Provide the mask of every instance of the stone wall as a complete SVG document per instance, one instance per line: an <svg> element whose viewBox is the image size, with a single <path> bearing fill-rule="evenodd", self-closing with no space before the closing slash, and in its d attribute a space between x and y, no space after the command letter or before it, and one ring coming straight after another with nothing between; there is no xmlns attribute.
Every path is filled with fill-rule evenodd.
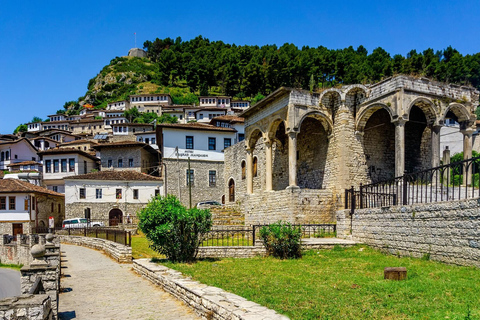
<svg viewBox="0 0 480 320"><path fill-rule="evenodd" d="M279 314L272 310L216 287L207 286L184 276L179 272L151 262L147 259L135 259L133 266L134 270L142 276L184 302L189 306L204 319L232 320L249 319L290 319L287 317Z"/></svg>
<svg viewBox="0 0 480 320"><path fill-rule="evenodd" d="M124 245L103 239L88 237L77 236L67 235L56 235L62 243L71 244L82 246L94 249L103 251L104 253L120 263L132 263L132 248Z"/></svg>
<svg viewBox="0 0 480 320"><path fill-rule="evenodd" d="M12 223L21 223L22 225L24 235L25 234L29 234L31 230L31 227L35 226L33 222L0 222L0 235L7 234L13 234L13 228Z"/></svg>
<svg viewBox="0 0 480 320"><path fill-rule="evenodd" d="M38 203L37 208L38 226L48 228L49 224L49 217L54 217L55 226L57 227L61 226L63 221L65 218L65 197L58 197L46 196L37 194Z"/></svg>
<svg viewBox="0 0 480 320"><path fill-rule="evenodd" d="M474 199L428 204L421 204L370 209L356 209L351 224L349 210L343 210L337 211L337 237L349 237L350 227L353 231L351 236L352 240L364 243L396 255L420 257L428 255L430 259L454 264L475 266L480 267L480 199Z"/></svg>
<svg viewBox="0 0 480 320"><path fill-rule="evenodd" d="M140 204L121 202L108 202L104 203L82 202L78 202L74 203L66 204L65 209L65 219L78 218L83 218L85 215L85 209L90 208L91 220L97 220L104 221L106 226L109 218L109 212L113 209L121 209L124 218L129 214L133 217L136 217L138 212L146 206L146 204Z"/></svg>
<svg viewBox="0 0 480 320"><path fill-rule="evenodd" d="M279 191L255 193L246 196L242 204L245 215L245 224L247 225L275 223L279 220L297 224L318 223L328 223L335 222L335 217L333 214L337 208L336 197L328 190L288 189Z"/></svg>
<svg viewBox="0 0 480 320"><path fill-rule="evenodd" d="M239 207L235 205L230 205L228 206L223 206L220 208L212 208L210 209L212 216L213 224L216 225L245 225L245 216Z"/></svg>
<svg viewBox="0 0 480 320"><path fill-rule="evenodd" d="M27 294L13 297L0 300L0 319L13 320L20 319L43 320L52 320L53 314L50 297L46 294L35 295Z"/></svg>
<svg viewBox="0 0 480 320"><path fill-rule="evenodd" d="M242 177L242 161L246 164L246 160L245 141L242 141L224 150L224 158L225 162L224 167L224 185L225 202L228 203L229 201L228 197L229 193L228 187L230 179L233 179L235 184L235 202L239 199L240 195L244 195L246 192L246 179Z"/></svg>
<svg viewBox="0 0 480 320"><path fill-rule="evenodd" d="M210 200L221 202L224 194L224 161L212 161L190 160L190 167L194 172L194 182L191 189L192 193L192 207L194 207L198 202ZM188 167L188 160L184 160L168 159L163 158L163 162L167 166L166 183L167 193L177 196L185 206L189 207L189 189L186 176ZM215 186L210 186L209 181L209 171L216 171L216 181Z"/></svg>

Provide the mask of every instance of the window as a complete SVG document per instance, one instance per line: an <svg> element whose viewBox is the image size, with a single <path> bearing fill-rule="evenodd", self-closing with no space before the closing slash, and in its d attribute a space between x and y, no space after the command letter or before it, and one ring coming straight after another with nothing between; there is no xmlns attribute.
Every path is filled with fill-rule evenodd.
<svg viewBox="0 0 480 320"><path fill-rule="evenodd" d="M54 172L57 173L59 172L59 160L53 160L53 162Z"/></svg>
<svg viewBox="0 0 480 320"><path fill-rule="evenodd" d="M112 159L108 159L107 163L107 167L109 167L109 168L113 166L112 161Z"/></svg>
<svg viewBox="0 0 480 320"><path fill-rule="evenodd" d="M192 136L186 136L186 149L193 149L194 147L194 137Z"/></svg>
<svg viewBox="0 0 480 320"><path fill-rule="evenodd" d="M0 210L6 210L6 197L0 197Z"/></svg>
<svg viewBox="0 0 480 320"><path fill-rule="evenodd" d="M54 192L58 192L58 186L53 186L52 189Z"/></svg>
<svg viewBox="0 0 480 320"><path fill-rule="evenodd" d="M194 171L193 169L189 170L187 168L186 173L186 185L189 186L189 182L190 182L191 186L194 186Z"/></svg>
<svg viewBox="0 0 480 320"><path fill-rule="evenodd" d="M61 159L61 172L67 172L67 159Z"/></svg>
<svg viewBox="0 0 480 320"><path fill-rule="evenodd" d="M159 189L155 189L155 197L159 196L160 192L160 190Z"/></svg>
<svg viewBox="0 0 480 320"><path fill-rule="evenodd" d="M61 204L58 204L58 213L61 213Z"/></svg>
<svg viewBox="0 0 480 320"><path fill-rule="evenodd" d="M9 196L9 210L16 210L15 201L16 201L16 197L14 196Z"/></svg>
<svg viewBox="0 0 480 320"><path fill-rule="evenodd" d="M139 194L139 190L137 189L133 189L133 199L138 199Z"/></svg>
<svg viewBox="0 0 480 320"><path fill-rule="evenodd" d="M51 206L51 211L53 214L54 210L54 204L52 201Z"/></svg>
<svg viewBox="0 0 480 320"><path fill-rule="evenodd" d="M238 138L239 142L244 140L245 139L244 134L238 134Z"/></svg>
<svg viewBox="0 0 480 320"><path fill-rule="evenodd" d="M202 115L201 113L199 116L199 119L203 119L204 117L203 113Z"/></svg>
<svg viewBox="0 0 480 320"><path fill-rule="evenodd" d="M29 207L28 203L28 199L25 199L24 202L24 210L27 211L28 211L28 207Z"/></svg>
<svg viewBox="0 0 480 320"><path fill-rule="evenodd" d="M225 149L231 146L231 138L224 138L224 149Z"/></svg>
<svg viewBox="0 0 480 320"><path fill-rule="evenodd" d="M122 199L122 189L116 189L116 199Z"/></svg>
<svg viewBox="0 0 480 320"><path fill-rule="evenodd" d="M151 141L152 144L155 144L156 143L156 139L154 138L152 138Z"/></svg>
<svg viewBox="0 0 480 320"><path fill-rule="evenodd" d="M71 158L70 160L69 158L69 172L75 172L75 159Z"/></svg>
<svg viewBox="0 0 480 320"><path fill-rule="evenodd" d="M253 160L253 176L256 177L257 177L257 173L259 172L257 172L258 164L258 159L256 156Z"/></svg>
<svg viewBox="0 0 480 320"><path fill-rule="evenodd" d="M243 181L246 177L246 165L245 161L242 161L241 166L241 177Z"/></svg>
<svg viewBox="0 0 480 320"><path fill-rule="evenodd" d="M87 173L87 161L84 161L84 173Z"/></svg>
<svg viewBox="0 0 480 320"><path fill-rule="evenodd" d="M86 189L84 188L80 188L79 191L79 198L81 199L85 199L86 197Z"/></svg>
<svg viewBox="0 0 480 320"><path fill-rule="evenodd" d="M216 171L214 170L210 170L209 173L209 186L211 187L215 187L216 185Z"/></svg>
<svg viewBox="0 0 480 320"><path fill-rule="evenodd" d="M216 150L216 138L209 137L208 140L208 150Z"/></svg>
<svg viewBox="0 0 480 320"><path fill-rule="evenodd" d="M84 211L84 215L85 219L90 220L91 218L91 212L90 208L85 208Z"/></svg>
<svg viewBox="0 0 480 320"><path fill-rule="evenodd" d="M33 197L32 196L31 201L32 210L37 210L35 209L36 205L36 199L37 198Z"/></svg>
<svg viewBox="0 0 480 320"><path fill-rule="evenodd" d="M123 167L123 159L118 159L118 167L121 168Z"/></svg>
<svg viewBox="0 0 480 320"><path fill-rule="evenodd" d="M96 189L96 199L102 199L102 189Z"/></svg>

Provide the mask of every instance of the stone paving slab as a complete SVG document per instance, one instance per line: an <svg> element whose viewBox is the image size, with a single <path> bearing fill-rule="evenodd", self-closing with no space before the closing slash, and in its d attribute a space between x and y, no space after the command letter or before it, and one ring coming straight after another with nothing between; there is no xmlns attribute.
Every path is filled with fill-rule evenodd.
<svg viewBox="0 0 480 320"><path fill-rule="evenodd" d="M79 319L91 320L100 319L104 320L111 319L151 319L174 320L201 319L189 308L166 292L137 275L132 270L132 265L120 264L105 256L101 252L82 247L62 244L62 272L61 287L64 291L59 295L59 319Z"/></svg>

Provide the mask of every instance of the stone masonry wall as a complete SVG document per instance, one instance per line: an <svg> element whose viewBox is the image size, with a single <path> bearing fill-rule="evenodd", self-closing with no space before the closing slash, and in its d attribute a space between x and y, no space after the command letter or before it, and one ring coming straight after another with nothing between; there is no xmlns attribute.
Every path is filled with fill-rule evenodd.
<svg viewBox="0 0 480 320"><path fill-rule="evenodd" d="M224 158L225 162L224 169L224 193L226 196L226 203L228 203L228 183L230 179L233 179L235 183L235 199L237 202L239 196L246 194L246 179L242 179L242 170L241 165L244 160L246 164L245 140L238 143L224 150Z"/></svg>
<svg viewBox="0 0 480 320"><path fill-rule="evenodd" d="M46 294L34 295L27 294L9 298L0 300L0 319L21 319L44 320L51 320L53 315L53 314L50 296Z"/></svg>
<svg viewBox="0 0 480 320"><path fill-rule="evenodd" d="M85 209L90 207L91 220L98 220L106 222L109 218L109 213L112 209L116 208L121 210L123 214L123 217L125 217L129 214L133 217L137 215L138 212L146 206L146 204L137 204L121 202L94 203L88 202L78 202L65 205L65 219L78 218L83 218L85 215Z"/></svg>
<svg viewBox="0 0 480 320"><path fill-rule="evenodd" d="M206 161L190 160L190 167L194 172L194 183L192 187L192 207L194 207L198 202L210 200L221 201L225 191L224 186L224 161ZM177 196L185 206L189 207L189 190L186 177L188 166L188 160L179 160L177 165L177 159L163 159L163 161L166 165L167 169L166 180L167 193ZM216 171L216 182L215 186L209 186L209 171ZM179 183L180 185L180 194L179 191Z"/></svg>
<svg viewBox="0 0 480 320"><path fill-rule="evenodd" d="M427 204L421 204L370 209L356 209L351 224L349 210L337 210L337 237L347 237L352 226L352 240L364 243L396 255L420 257L428 254L430 259L460 265L480 266L480 199L475 199Z"/></svg>
<svg viewBox="0 0 480 320"><path fill-rule="evenodd" d="M89 237L66 235L57 235L61 242L64 243L77 245L95 249L103 251L104 253L120 263L132 263L132 248L118 243L103 239Z"/></svg>
<svg viewBox="0 0 480 320"><path fill-rule="evenodd" d="M243 204L245 215L245 225L264 224L274 223L280 220L298 224L315 223L328 223L335 222L335 218L334 213L337 207L337 203L335 198L331 191L327 190L289 189L273 192L265 192L247 195Z"/></svg>

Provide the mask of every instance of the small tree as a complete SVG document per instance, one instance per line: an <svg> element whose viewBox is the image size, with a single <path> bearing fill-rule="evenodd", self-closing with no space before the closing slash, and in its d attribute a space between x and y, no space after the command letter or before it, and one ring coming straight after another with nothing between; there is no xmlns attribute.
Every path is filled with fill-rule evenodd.
<svg viewBox="0 0 480 320"><path fill-rule="evenodd" d="M164 255L173 262L186 262L193 261L197 255L198 249L204 234L210 230L212 223L211 214L209 210L202 210L195 208L187 210L175 196L171 195L164 197L156 197L151 199L147 205L139 214L139 228L146 236L150 243L150 247L156 251Z"/></svg>
<svg viewBox="0 0 480 320"><path fill-rule="evenodd" d="M293 227L290 223L279 221L279 222L260 228L260 235L263 241L268 254L282 259L293 258L299 258L302 256L301 249L301 231L300 227Z"/></svg>

